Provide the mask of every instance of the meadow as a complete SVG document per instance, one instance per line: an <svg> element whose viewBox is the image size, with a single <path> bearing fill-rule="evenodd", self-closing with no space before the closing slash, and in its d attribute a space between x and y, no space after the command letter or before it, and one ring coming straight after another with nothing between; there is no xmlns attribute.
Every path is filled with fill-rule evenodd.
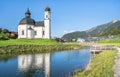
<svg viewBox="0 0 120 77"><path fill-rule="evenodd" d="M91 60L91 63L89 69L82 72L77 73L74 77L114 77L114 73L112 69L113 65L114 65L114 61L117 51L113 50L114 51L106 51L102 52L96 56L96 57Z"/></svg>
<svg viewBox="0 0 120 77"><path fill-rule="evenodd" d="M13 45L57 45L58 43L54 40L50 39L52 40L48 39L12 39L8 40L0 40L0 46Z"/></svg>
<svg viewBox="0 0 120 77"><path fill-rule="evenodd" d="M102 40L98 42L101 44L104 45L114 45L120 47L120 40Z"/></svg>

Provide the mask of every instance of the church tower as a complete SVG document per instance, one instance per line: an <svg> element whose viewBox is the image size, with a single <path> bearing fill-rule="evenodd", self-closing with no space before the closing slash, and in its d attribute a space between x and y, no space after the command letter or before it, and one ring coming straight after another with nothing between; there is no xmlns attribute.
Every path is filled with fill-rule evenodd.
<svg viewBox="0 0 120 77"><path fill-rule="evenodd" d="M49 7L46 7L45 9L44 22L44 27L45 25L44 32L44 38L50 39L51 37L51 25L50 21L51 23L50 15L51 11Z"/></svg>

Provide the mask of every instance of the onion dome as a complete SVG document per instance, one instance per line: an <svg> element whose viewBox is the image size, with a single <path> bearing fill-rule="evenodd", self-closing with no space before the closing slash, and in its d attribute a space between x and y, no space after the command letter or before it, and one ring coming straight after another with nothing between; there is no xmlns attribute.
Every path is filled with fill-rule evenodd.
<svg viewBox="0 0 120 77"><path fill-rule="evenodd" d="M47 8L46 6L45 11L51 11L51 10L48 6Z"/></svg>
<svg viewBox="0 0 120 77"><path fill-rule="evenodd" d="M30 17L31 13L30 12L28 8L25 14L26 17L21 20L19 24L19 25L23 24L34 25L35 25L35 21Z"/></svg>

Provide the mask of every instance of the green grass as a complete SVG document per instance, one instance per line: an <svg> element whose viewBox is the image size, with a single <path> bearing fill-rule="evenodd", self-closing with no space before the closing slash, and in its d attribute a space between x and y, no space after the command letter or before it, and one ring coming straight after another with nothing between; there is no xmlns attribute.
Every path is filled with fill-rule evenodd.
<svg viewBox="0 0 120 77"><path fill-rule="evenodd" d="M30 53L30 54L34 53L32 54L36 53L40 53L51 52L65 50L78 49L82 48L83 47L77 44L68 45L67 43L67 45L61 44L59 45L14 45L0 46L0 54L17 54L15 55L20 54L27 54Z"/></svg>
<svg viewBox="0 0 120 77"><path fill-rule="evenodd" d="M75 77L114 77L114 72L113 74L112 68L114 64L114 62L115 56L117 52L113 50L114 51L106 51L102 52L94 58L91 60L90 69L88 70L86 70L75 75Z"/></svg>
<svg viewBox="0 0 120 77"><path fill-rule="evenodd" d="M8 40L0 40L0 46L13 45L54 45L58 44L55 40L45 39L12 39Z"/></svg>
<svg viewBox="0 0 120 77"><path fill-rule="evenodd" d="M103 45L114 45L120 47L120 40L101 40L99 43Z"/></svg>
<svg viewBox="0 0 120 77"><path fill-rule="evenodd" d="M38 53L51 52L55 51L64 50L74 49L83 48L78 44L64 44L58 43L54 40L46 39L12 39L8 40L0 40L0 54L17 54L32 53Z"/></svg>

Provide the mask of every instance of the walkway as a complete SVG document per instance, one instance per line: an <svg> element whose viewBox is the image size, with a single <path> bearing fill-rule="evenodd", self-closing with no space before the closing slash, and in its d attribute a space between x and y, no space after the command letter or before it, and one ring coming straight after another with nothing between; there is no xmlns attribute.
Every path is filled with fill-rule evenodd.
<svg viewBox="0 0 120 77"><path fill-rule="evenodd" d="M115 64L113 68L114 73L114 77L120 77L120 48L117 48L118 52L115 60Z"/></svg>

